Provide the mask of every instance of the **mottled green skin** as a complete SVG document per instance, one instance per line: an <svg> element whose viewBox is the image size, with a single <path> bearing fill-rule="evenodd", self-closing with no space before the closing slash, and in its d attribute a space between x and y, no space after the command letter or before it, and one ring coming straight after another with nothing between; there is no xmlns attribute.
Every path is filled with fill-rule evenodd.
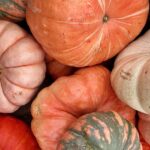
<svg viewBox="0 0 150 150"><path fill-rule="evenodd" d="M140 150L140 143L139 139L138 132L136 132L136 137L133 143L134 144L131 144L131 129L135 127L130 123L128 121L121 117L123 124L123 126L121 126L115 117L114 112L100 113L96 112L84 116L80 118L77 122L72 125L72 129L71 127L64 136L64 139L61 140L61 149L64 150L127 150L130 148L130 150ZM105 123L109 129L109 131L111 127L112 131L113 132L110 132L111 141L110 144L106 138L105 139L105 134L103 128L98 122L93 119L93 117L95 117ZM127 141L126 139L123 143L124 131L123 133L125 125L127 125L129 130L127 136L128 136ZM75 126L80 122L84 122L84 123L81 128L82 129L76 129L76 127ZM96 130L98 129L100 137L101 138L97 138L94 133L94 130ZM87 134L87 127L88 127L91 126L91 135ZM69 138L65 138L69 136ZM130 146L130 145L133 145L131 147Z"/></svg>
<svg viewBox="0 0 150 150"><path fill-rule="evenodd" d="M3 8L3 10L0 10L0 18L3 19L18 20L22 20L23 18L19 16L11 14L11 13L8 11L12 9L11 6L14 6L15 9L19 11L21 11L19 12L25 14L26 9L25 8L21 6L17 3L12 0L0 0L0 8ZM25 5L26 1L26 0L19 0L22 1Z"/></svg>

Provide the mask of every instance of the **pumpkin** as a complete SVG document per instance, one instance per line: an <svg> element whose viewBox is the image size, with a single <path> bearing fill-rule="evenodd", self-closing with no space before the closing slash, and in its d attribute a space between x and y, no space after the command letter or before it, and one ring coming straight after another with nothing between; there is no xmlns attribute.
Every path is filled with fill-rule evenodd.
<svg viewBox="0 0 150 150"><path fill-rule="evenodd" d="M43 47L47 54L63 64L79 67L88 66L94 65L104 61L114 56L119 52L140 33L144 26L146 22L148 16L149 6L149 0L83 0L69 0L65 1L57 0L28 0L28 4L26 12L26 16L27 22L34 36L37 40Z"/></svg>
<svg viewBox="0 0 150 150"><path fill-rule="evenodd" d="M150 115L149 115L142 113L139 112L138 115L139 117L138 128L140 132L140 133L145 141L150 145Z"/></svg>
<svg viewBox="0 0 150 150"><path fill-rule="evenodd" d="M55 80L60 77L62 76L69 75L73 72L73 68L69 66L64 65L55 60L47 58L47 69L48 75L49 73L51 77L54 81Z"/></svg>
<svg viewBox="0 0 150 150"><path fill-rule="evenodd" d="M25 17L26 6L27 0L0 0L0 19L2 19L14 21L17 22L15 21L20 21L24 19Z"/></svg>
<svg viewBox="0 0 150 150"><path fill-rule="evenodd" d="M22 121L18 119L8 115L2 116L1 114L0 119L0 149L3 150L39 150L39 147L34 136L33 135L30 128Z"/></svg>
<svg viewBox="0 0 150 150"><path fill-rule="evenodd" d="M58 147L58 150L74 150L78 149L83 150L81 149L89 150L87 149L100 150L121 150L126 149L124 150L130 149L141 150L142 148L140 144L139 137L138 133L135 127L130 123L119 115L118 113L114 112L107 112L103 113L95 112L96 113L87 114L81 117L75 122L74 122L63 136Z"/></svg>
<svg viewBox="0 0 150 150"><path fill-rule="evenodd" d="M31 107L31 111L33 119L31 124L32 130L42 150L46 150L50 149L51 150L56 150L57 146L62 137L72 123L76 121L81 116L89 113L96 112L103 112L112 110L117 112L123 116L128 120L134 122L135 116L135 110L134 110L123 103L117 98L111 87L110 82L110 72L105 68L101 66L94 66L80 69L73 74L73 75L61 77L59 78L48 87L45 88L40 91L37 96L33 101Z"/></svg>
<svg viewBox="0 0 150 150"><path fill-rule="evenodd" d="M111 80L112 86L115 92L120 99L127 104L137 110L141 112L149 114L150 112L150 99L149 101L150 93L150 64L150 54L149 56L150 50L150 30L148 30L145 34L141 36L136 40L126 47L118 56L115 62L115 63L111 76Z"/></svg>
<svg viewBox="0 0 150 150"><path fill-rule="evenodd" d="M143 150L150 150L150 145L148 143L147 144L140 133L140 141L142 145Z"/></svg>
<svg viewBox="0 0 150 150"><path fill-rule="evenodd" d="M19 108L20 106L25 104L29 102L36 92L39 86L42 82L45 76L45 70L44 53L39 45L30 35L25 32L22 28L15 24L7 21L4 21L0 20L0 112L4 113L8 113L13 112Z"/></svg>

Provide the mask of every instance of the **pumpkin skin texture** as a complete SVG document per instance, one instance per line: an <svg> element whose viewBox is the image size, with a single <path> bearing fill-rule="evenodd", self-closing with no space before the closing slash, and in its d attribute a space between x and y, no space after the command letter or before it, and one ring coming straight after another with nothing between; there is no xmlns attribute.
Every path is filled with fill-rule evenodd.
<svg viewBox="0 0 150 150"><path fill-rule="evenodd" d="M119 98L130 106L139 111L145 113L150 114L150 103L149 99L150 95L150 61L149 57L150 47L150 30L148 30L145 34L137 39L137 40L133 42L120 53L117 58L111 75L111 80L112 86L115 92Z"/></svg>
<svg viewBox="0 0 150 150"><path fill-rule="evenodd" d="M101 66L96 66L90 67L80 69L70 76L62 77L59 78L48 87L44 88L37 96L34 100L31 107L31 111L33 119L31 124L32 130L42 150L46 150L50 149L51 150L56 150L57 146L58 146L59 142L64 134L73 122L74 122L81 116L89 113L96 112L103 112L112 110L117 112L123 116L129 121L134 122L135 116L135 110L134 110L123 103L117 98L112 89L110 83L110 72L105 68Z"/></svg>
<svg viewBox="0 0 150 150"><path fill-rule="evenodd" d="M53 80L55 80L60 77L63 76L69 75L72 74L73 70L73 67L67 66L62 64L57 61L52 59L51 61L51 59L47 59L47 71L49 75L50 75Z"/></svg>
<svg viewBox="0 0 150 150"><path fill-rule="evenodd" d="M88 114L79 118L76 122L75 121L63 136L62 140L59 142L61 143L58 148L58 150L74 150L78 149L80 150L84 149L89 150L121 150L126 149L124 150L131 149L138 150L142 149L141 146L138 133L135 127L130 123L115 112L107 112L103 113L96 112L89 114Z"/></svg>
<svg viewBox="0 0 150 150"><path fill-rule="evenodd" d="M27 0L0 0L0 19L10 20L13 21L17 22L23 20L25 18L25 14L27 2Z"/></svg>
<svg viewBox="0 0 150 150"><path fill-rule="evenodd" d="M0 24L0 57L0 74L1 72L0 81L0 112L4 113L8 113L16 111L19 107L29 102L37 90L39 86L42 82L45 76L46 69L44 59L44 53L41 48L33 38L29 35L21 28L17 25L13 23L6 21L2 21L1 19Z"/></svg>
<svg viewBox="0 0 150 150"><path fill-rule="evenodd" d="M33 135L29 127L22 121L18 119L8 115L4 116L1 115L0 118L0 142L0 149L5 150L39 150L39 147L34 136Z"/></svg>
<svg viewBox="0 0 150 150"><path fill-rule="evenodd" d="M146 142L145 141L140 133L140 141L142 145L143 150L150 150L150 145Z"/></svg>
<svg viewBox="0 0 150 150"><path fill-rule="evenodd" d="M150 145L150 115L149 115L142 113L139 112L138 114L139 116L138 128L140 132L140 133L145 141Z"/></svg>
<svg viewBox="0 0 150 150"><path fill-rule="evenodd" d="M47 54L62 63L68 65L78 67L89 66L97 64L106 60L112 57L122 50L127 44L131 41L140 33L146 22L148 16L149 6L149 1L147 0L93 0L75 0L77 1L69 0L65 1L59 0L28 0L27 12L26 14L27 22L34 36L37 40L43 47Z"/></svg>

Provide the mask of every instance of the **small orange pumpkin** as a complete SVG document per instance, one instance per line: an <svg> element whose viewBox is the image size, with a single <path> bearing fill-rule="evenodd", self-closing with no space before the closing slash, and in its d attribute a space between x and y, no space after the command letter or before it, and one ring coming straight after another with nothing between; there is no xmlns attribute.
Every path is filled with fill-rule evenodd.
<svg viewBox="0 0 150 150"><path fill-rule="evenodd" d="M73 67L68 66L64 65L53 59L49 58L45 59L47 60L47 69L48 75L49 73L51 77L54 81L55 80L60 77L63 76L70 75L73 71Z"/></svg>

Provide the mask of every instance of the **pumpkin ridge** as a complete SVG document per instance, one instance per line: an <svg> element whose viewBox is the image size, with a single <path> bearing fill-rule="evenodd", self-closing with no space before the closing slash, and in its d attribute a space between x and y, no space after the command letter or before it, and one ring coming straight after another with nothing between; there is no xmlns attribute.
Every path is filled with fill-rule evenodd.
<svg viewBox="0 0 150 150"><path fill-rule="evenodd" d="M5 51L1 54L0 58L0 60L3 56L7 51L8 50L17 43L26 37L27 37L27 35L23 35L25 36L19 38L7 48L5 49L7 50L3 50ZM11 24L10 23L10 25L11 25Z"/></svg>
<svg viewBox="0 0 150 150"><path fill-rule="evenodd" d="M23 65L19 65L7 67L3 66L5 67L3 69L16 68L25 67L37 65L43 63L44 58L43 60L36 62L38 63L27 64Z"/></svg>
<svg viewBox="0 0 150 150"><path fill-rule="evenodd" d="M28 87L24 87L19 85L15 83L9 79L7 79L9 78L3 75L3 79L4 78L10 83L21 88L28 89L28 90L32 90L36 89L36 87L34 88Z"/></svg>
<svg viewBox="0 0 150 150"><path fill-rule="evenodd" d="M0 83L1 84L1 88L3 93L5 97L9 102L11 104L18 107L21 105L18 105L12 102L9 98L4 91L2 83Z"/></svg>
<svg viewBox="0 0 150 150"><path fill-rule="evenodd" d="M62 104L62 107L63 105L65 109L68 108L70 109L70 107L66 107L68 106L59 98L58 97L55 93L56 92L53 92L52 88L51 91L53 95L58 101L58 102ZM64 110L66 111L59 109L59 110L64 112L68 112L67 113L72 115L73 117L77 118L78 116L72 112L73 107L72 109L71 107L71 110ZM58 108L57 107L57 109L58 109Z"/></svg>

